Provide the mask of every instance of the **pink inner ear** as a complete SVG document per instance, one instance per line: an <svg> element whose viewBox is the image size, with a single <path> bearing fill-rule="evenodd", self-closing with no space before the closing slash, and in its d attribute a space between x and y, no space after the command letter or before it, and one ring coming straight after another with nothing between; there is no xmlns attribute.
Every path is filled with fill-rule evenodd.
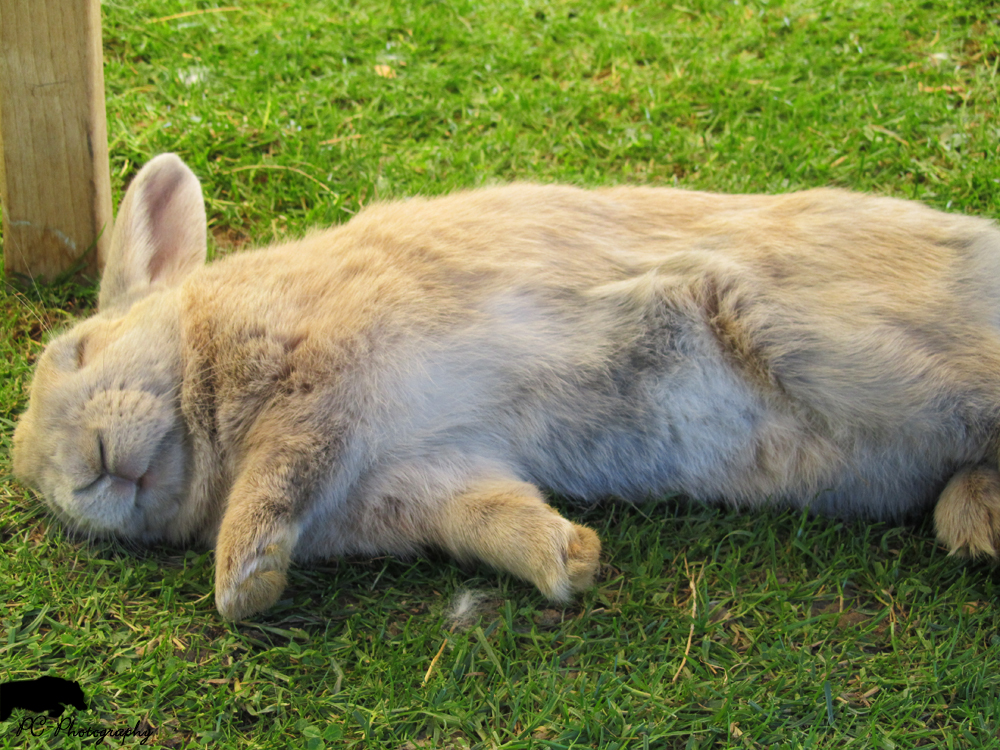
<svg viewBox="0 0 1000 750"><path fill-rule="evenodd" d="M204 246L204 211L200 187L194 177L179 160L160 162L148 176L143 186L141 203L145 208L148 234L153 246L153 252L147 260L148 281L166 280L170 284L176 275L190 271L192 266L204 261L204 253L196 251Z"/></svg>
<svg viewBox="0 0 1000 750"><path fill-rule="evenodd" d="M181 169L161 169L152 174L144 186L143 197L148 212L150 233L156 249L148 263L149 278L154 281L177 263L178 246L184 235L181 216L183 212L177 204L178 192L185 175Z"/></svg>
<svg viewBox="0 0 1000 750"><path fill-rule="evenodd" d="M112 232L111 248L102 279L99 305L102 309L119 305L129 306L157 287L179 285L186 276L204 263L206 255L206 217L201 186L196 176L175 154L162 154L151 161L141 170L127 190Z"/></svg>

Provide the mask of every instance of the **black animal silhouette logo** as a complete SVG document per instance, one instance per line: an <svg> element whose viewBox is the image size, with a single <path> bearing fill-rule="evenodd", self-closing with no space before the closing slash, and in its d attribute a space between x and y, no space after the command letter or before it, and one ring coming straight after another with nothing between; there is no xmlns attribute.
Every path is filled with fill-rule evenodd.
<svg viewBox="0 0 1000 750"><path fill-rule="evenodd" d="M86 710L85 696L81 687L77 682L53 676L43 676L33 680L13 681L0 684L0 721L6 721L15 708L24 708L37 713L47 712L50 717L57 718L63 713L68 704L80 710Z"/></svg>

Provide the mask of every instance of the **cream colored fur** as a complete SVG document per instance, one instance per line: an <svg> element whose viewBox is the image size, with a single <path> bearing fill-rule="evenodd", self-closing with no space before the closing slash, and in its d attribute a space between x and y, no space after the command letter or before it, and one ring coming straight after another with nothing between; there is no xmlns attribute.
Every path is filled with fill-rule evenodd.
<svg viewBox="0 0 1000 750"><path fill-rule="evenodd" d="M681 493L695 499L743 504L790 504L848 516L896 518L933 506L941 540L953 551L994 555L1000 543L1000 476L996 469L1000 403L1000 231L984 220L936 212L916 203L824 189L780 196L726 196L659 188L580 189L556 186L516 185L369 207L345 226L205 266L205 218L199 182L177 157L163 154L144 167L128 190L116 224L97 314L53 341L38 363L29 405L14 435L14 469L71 525L91 533L216 545L216 601L223 616L237 619L268 608L281 595L289 562L352 553L413 553L428 545L514 573L559 602L592 584L601 545L592 531L563 519L546 504L539 488L586 500Z"/></svg>

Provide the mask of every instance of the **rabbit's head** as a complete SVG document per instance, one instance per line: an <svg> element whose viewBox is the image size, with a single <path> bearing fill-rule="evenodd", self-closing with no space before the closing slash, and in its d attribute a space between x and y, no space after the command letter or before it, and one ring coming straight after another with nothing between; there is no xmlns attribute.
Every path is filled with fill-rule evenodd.
<svg viewBox="0 0 1000 750"><path fill-rule="evenodd" d="M206 252L206 220L200 184L194 174L173 154L164 154L151 161L136 175L121 204L100 289L99 312L51 341L41 356L31 385L29 407L20 419L13 441L13 469L18 478L39 490L58 515L71 526L91 535L113 534L141 540L182 538L189 532L176 522L185 490L189 447L180 409L183 364L178 287L187 275L204 264Z"/></svg>

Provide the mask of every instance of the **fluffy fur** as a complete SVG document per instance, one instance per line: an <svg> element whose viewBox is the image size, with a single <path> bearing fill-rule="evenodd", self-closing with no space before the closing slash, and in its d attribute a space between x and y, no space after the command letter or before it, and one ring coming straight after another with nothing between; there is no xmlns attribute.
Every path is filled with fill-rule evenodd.
<svg viewBox="0 0 1000 750"><path fill-rule="evenodd" d="M680 493L701 500L806 505L827 513L892 519L933 505L940 537L952 551L994 554L1000 543L1000 475L996 471L1000 379L1000 232L985 220L936 212L916 203L825 189L778 196L727 196L660 188L582 189L524 184L373 206L342 227L205 265L205 218L199 181L176 156L162 154L142 169L123 199L101 288L100 311L51 343L37 365L29 405L14 435L14 470L74 527L146 541L197 542L216 545L216 598L222 615L235 619L263 610L280 596L290 561L352 553L411 553L429 545L515 573L558 602L591 584L601 548L593 531L563 519L546 504L539 488L583 499Z"/></svg>

